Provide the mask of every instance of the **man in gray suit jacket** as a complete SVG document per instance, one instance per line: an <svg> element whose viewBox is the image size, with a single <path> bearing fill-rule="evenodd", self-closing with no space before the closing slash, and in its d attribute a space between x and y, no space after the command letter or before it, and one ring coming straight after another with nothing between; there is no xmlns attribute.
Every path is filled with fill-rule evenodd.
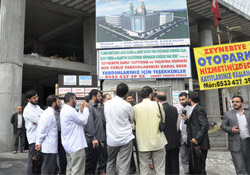
<svg viewBox="0 0 250 175"><path fill-rule="evenodd" d="M245 111L242 107L244 103L243 100L244 99L240 96L234 96L232 99L233 109L224 113L224 118L223 118L221 126L222 130L228 133L228 141L229 149L231 153L235 168L237 174L250 174L250 131L249 133L250 127L250 120L249 111Z"/></svg>

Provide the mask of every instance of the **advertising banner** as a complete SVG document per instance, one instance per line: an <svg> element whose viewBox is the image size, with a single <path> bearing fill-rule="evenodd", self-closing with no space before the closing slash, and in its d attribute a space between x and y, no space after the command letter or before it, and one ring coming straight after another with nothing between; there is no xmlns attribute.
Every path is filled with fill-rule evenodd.
<svg viewBox="0 0 250 175"><path fill-rule="evenodd" d="M98 78L103 80L104 79L144 79L148 78L155 79L162 78L160 79L169 78L190 78L191 75L190 51L189 47L167 47L163 48L156 48L134 49L126 49L104 50L98 50Z"/></svg>
<svg viewBox="0 0 250 175"><path fill-rule="evenodd" d="M59 97L64 97L65 94L69 92L72 92L72 89L70 88L59 88Z"/></svg>
<svg viewBox="0 0 250 175"><path fill-rule="evenodd" d="M144 1L140 0L96 0L96 49L113 48L120 48L141 47L162 46L185 45L190 45L189 25L188 21L187 6L186 0L148 0Z"/></svg>
<svg viewBox="0 0 250 175"><path fill-rule="evenodd" d="M240 42L242 43L237 43L220 45L214 46L195 48L194 49L195 58L198 76L199 78L200 90L205 90L223 88L239 86L246 85L250 85L250 42Z"/></svg>
<svg viewBox="0 0 250 175"><path fill-rule="evenodd" d="M84 88L72 88L72 93L76 94L76 97L85 97L84 91L85 93Z"/></svg>

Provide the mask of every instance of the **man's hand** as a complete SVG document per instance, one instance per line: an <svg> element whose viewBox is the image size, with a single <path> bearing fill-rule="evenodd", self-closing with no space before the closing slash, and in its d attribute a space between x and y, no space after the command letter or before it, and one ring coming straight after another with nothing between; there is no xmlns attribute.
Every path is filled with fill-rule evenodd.
<svg viewBox="0 0 250 175"><path fill-rule="evenodd" d="M237 126L233 126L232 128L232 132L235 133L239 133L240 131L240 130Z"/></svg>
<svg viewBox="0 0 250 175"><path fill-rule="evenodd" d="M194 138L190 141L193 141L191 142L197 145L198 143Z"/></svg>
<svg viewBox="0 0 250 175"><path fill-rule="evenodd" d="M98 147L98 140L92 140L93 148L94 149Z"/></svg>
<svg viewBox="0 0 250 175"><path fill-rule="evenodd" d="M184 119L182 120L187 120L187 116L185 114L181 114L181 117Z"/></svg>
<svg viewBox="0 0 250 175"><path fill-rule="evenodd" d="M38 151L42 150L41 149L41 144L39 144L35 146L35 149Z"/></svg>
<svg viewBox="0 0 250 175"><path fill-rule="evenodd" d="M80 107L80 112L82 113L84 108L88 108L89 106L89 104L84 100Z"/></svg>

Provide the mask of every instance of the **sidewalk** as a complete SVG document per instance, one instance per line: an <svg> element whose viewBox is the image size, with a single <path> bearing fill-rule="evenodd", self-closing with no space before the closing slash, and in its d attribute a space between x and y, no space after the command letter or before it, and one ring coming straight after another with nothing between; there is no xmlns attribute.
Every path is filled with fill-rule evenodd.
<svg viewBox="0 0 250 175"><path fill-rule="evenodd" d="M210 150L209 149L206 167L208 175L229 175L233 174L232 175L236 174L235 171L232 160L231 159L231 155L229 151L221 150L212 150L214 149ZM28 155L27 153L22 153L18 152L17 154L7 153L0 153L0 175L25 175L26 173L26 163ZM183 170L180 162L180 170L181 174L183 174Z"/></svg>

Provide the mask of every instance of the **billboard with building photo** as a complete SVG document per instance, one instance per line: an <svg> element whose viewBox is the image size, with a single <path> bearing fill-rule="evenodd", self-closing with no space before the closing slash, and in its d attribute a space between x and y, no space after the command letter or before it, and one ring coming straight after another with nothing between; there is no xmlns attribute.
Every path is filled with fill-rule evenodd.
<svg viewBox="0 0 250 175"><path fill-rule="evenodd" d="M111 0L96 0L96 45L97 49L112 48L139 47L162 46L185 45L189 45L190 43L187 8L187 4L186 0Z"/></svg>

